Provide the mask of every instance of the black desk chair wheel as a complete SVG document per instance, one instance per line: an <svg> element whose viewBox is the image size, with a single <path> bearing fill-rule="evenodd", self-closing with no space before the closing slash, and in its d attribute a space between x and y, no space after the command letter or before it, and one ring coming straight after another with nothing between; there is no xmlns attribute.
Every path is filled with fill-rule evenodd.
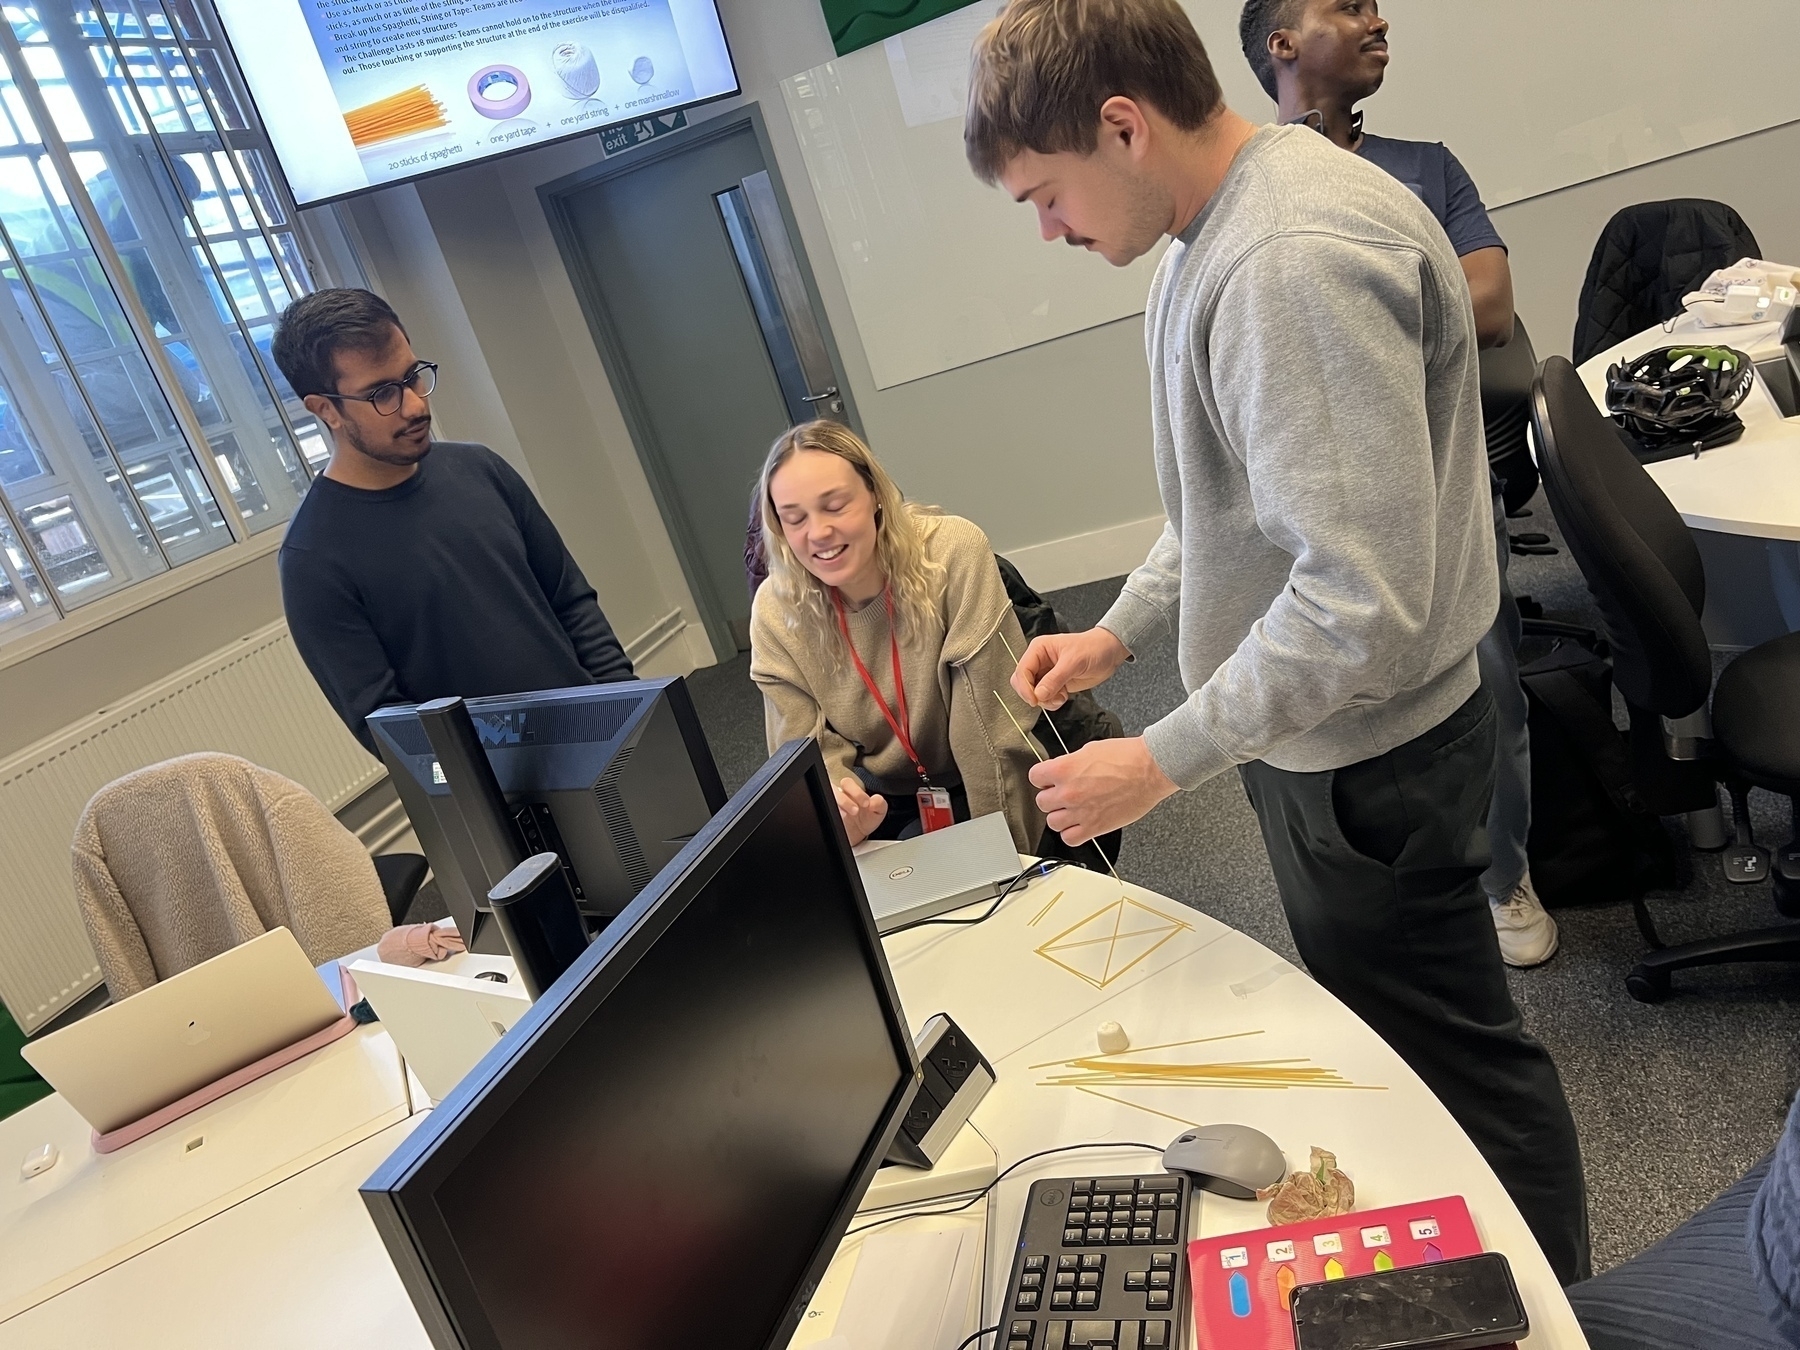
<svg viewBox="0 0 1800 1350"><path fill-rule="evenodd" d="M1777 854L1773 874L1776 907L1785 915L1800 916L1800 751L1800 632L1771 640L1735 658L1713 687L1712 656L1699 619L1705 602L1705 575L1695 541L1674 507L1628 450L1567 359L1553 357L1544 364L1534 388L1532 411L1545 490L1564 537L1596 601L1613 652L1614 678L1637 730L1633 746L1661 745L1661 760L1633 764L1646 799L1659 816L1699 810L1716 802L1715 781L1725 784L1732 800L1734 836L1722 855L1726 879L1745 885L1771 878L1769 855L1753 840L1746 798L1752 786L1789 796L1796 836ZM1652 951L1626 978L1631 996L1647 1003L1668 995L1674 971L1706 965L1752 961L1800 961L1800 922ZM1678 737L1660 719L1685 722Z"/></svg>
<svg viewBox="0 0 1800 1350"><path fill-rule="evenodd" d="M393 925L398 926L405 922L405 917L430 870L424 855L409 853L378 855L373 860L384 894Z"/></svg>

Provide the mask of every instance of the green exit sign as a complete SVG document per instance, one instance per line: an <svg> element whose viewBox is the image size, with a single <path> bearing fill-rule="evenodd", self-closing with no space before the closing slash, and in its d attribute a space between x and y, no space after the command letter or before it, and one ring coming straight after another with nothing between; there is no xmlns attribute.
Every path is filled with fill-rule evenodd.
<svg viewBox="0 0 1800 1350"><path fill-rule="evenodd" d="M603 154L608 157L689 125L685 110L659 114L633 121L620 123L600 129Z"/></svg>

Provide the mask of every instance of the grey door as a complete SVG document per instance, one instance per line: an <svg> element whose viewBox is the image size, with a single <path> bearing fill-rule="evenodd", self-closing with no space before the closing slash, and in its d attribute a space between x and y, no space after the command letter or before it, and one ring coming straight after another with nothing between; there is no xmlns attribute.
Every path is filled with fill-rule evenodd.
<svg viewBox="0 0 1800 1350"><path fill-rule="evenodd" d="M828 332L769 168L756 115L750 110L692 128L546 186L541 196L710 637L722 657L747 647L749 602L744 565L746 525L755 476L773 439L815 406L822 415L844 415Z"/></svg>

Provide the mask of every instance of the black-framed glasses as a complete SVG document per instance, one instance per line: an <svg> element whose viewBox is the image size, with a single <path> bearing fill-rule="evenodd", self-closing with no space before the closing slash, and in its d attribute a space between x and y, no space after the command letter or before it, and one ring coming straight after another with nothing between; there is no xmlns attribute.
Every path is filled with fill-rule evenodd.
<svg viewBox="0 0 1800 1350"><path fill-rule="evenodd" d="M437 363L421 361L416 363L402 380L381 384L365 394L356 396L326 393L324 396L336 402L361 401L369 403L379 415L388 416L397 414L403 403L405 391L410 390L422 398L429 397L435 389L438 367Z"/></svg>

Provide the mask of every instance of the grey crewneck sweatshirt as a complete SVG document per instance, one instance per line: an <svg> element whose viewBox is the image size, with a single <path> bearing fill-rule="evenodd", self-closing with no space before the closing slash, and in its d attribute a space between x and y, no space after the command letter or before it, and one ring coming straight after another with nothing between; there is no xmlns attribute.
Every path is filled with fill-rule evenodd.
<svg viewBox="0 0 1800 1350"><path fill-rule="evenodd" d="M1475 646L1494 621L1499 598L1472 307L1462 269L1442 229L1415 196L1387 174L1305 127L1263 127L1241 150L1211 202L1170 247L1154 277L1146 317L1158 478L1169 525L1100 623L1134 650L1176 618L1186 702L1144 732L1153 759L1176 784L1189 789L1233 765L1258 759L1296 773L1327 770L1378 756L1439 724L1479 686Z"/></svg>

